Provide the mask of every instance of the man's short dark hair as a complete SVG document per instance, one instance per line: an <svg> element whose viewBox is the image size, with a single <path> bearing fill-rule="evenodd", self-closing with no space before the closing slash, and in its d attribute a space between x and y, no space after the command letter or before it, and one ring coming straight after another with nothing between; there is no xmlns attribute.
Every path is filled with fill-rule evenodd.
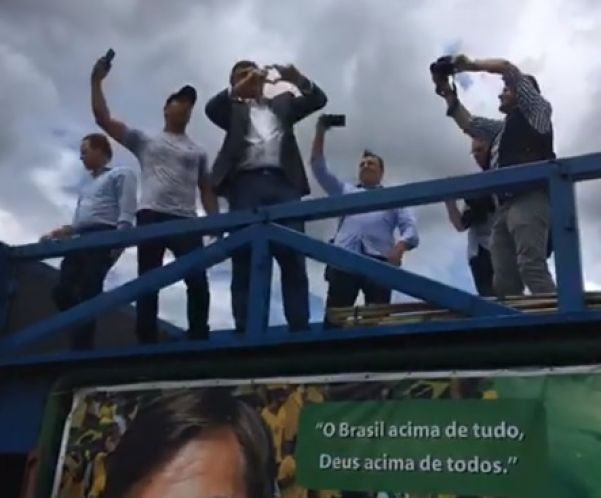
<svg viewBox="0 0 601 498"><path fill-rule="evenodd" d="M258 66L255 61L247 60L241 60L237 62L233 65L233 66L230 73L230 84L233 84L233 79L235 72L241 69L252 68L258 68Z"/></svg>
<svg viewBox="0 0 601 498"><path fill-rule="evenodd" d="M139 482L166 463L185 445L212 430L227 427L231 428L238 440L244 457L244 477L247 498L273 498L276 473L275 459L271 435L257 411L231 395L230 391L224 388L210 388L198 391L184 391L163 395L159 399L140 409L136 417L124 434L115 451L108 459L107 482L104 498L123 498Z"/></svg>
<svg viewBox="0 0 601 498"><path fill-rule="evenodd" d="M112 158L112 148L108 139L104 134L98 133L92 133L85 136L81 141L87 141L90 147L97 150L101 150L104 155L109 162Z"/></svg>
<svg viewBox="0 0 601 498"><path fill-rule="evenodd" d="M372 157L378 160L380 166L382 171L384 171L384 161L382 157L368 149L365 149L362 156L363 158L368 157Z"/></svg>

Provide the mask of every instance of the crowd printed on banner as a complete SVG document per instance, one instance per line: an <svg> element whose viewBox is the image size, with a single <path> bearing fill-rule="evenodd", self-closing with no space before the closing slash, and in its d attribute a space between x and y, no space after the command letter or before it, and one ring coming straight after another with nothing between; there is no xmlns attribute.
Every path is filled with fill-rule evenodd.
<svg viewBox="0 0 601 498"><path fill-rule="evenodd" d="M423 425L410 420L400 424L387 424L383 421L376 421L367 425L353 425L347 422L318 422L315 428L326 438L373 439L391 438L410 439L438 439L442 438L453 439L463 439L472 438L478 440L502 440L523 441L525 437L524 433L518 426L509 424L505 421L501 421L497 424L491 425L476 423L464 425L454 421L444 426L436 425Z"/></svg>
<svg viewBox="0 0 601 498"><path fill-rule="evenodd" d="M378 458L342 457L322 453L319 458L319 470L347 471L404 472L414 472L431 473L444 472L462 474L505 475L510 472L511 467L518 464L519 458L515 456L508 457L506 461L498 460L490 460L475 456L469 459L451 458L452 457L439 458L428 455L420 459L392 457L384 453Z"/></svg>

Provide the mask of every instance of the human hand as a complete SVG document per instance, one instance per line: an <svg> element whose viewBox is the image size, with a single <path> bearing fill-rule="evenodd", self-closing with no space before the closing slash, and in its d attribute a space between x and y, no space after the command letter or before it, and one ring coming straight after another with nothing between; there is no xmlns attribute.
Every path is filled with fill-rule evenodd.
<svg viewBox="0 0 601 498"><path fill-rule="evenodd" d="M105 56L98 59L94 65L92 70L91 77L92 82L98 83L105 79L109 72L111 68L111 64L107 62Z"/></svg>
<svg viewBox="0 0 601 498"><path fill-rule="evenodd" d="M459 54L453 58L453 64L455 68L456 72L461 72L468 71L472 70L474 64L472 60L463 54Z"/></svg>
<svg viewBox="0 0 601 498"><path fill-rule="evenodd" d="M393 248L390 253L388 257L388 262L394 266L398 267L401 266L403 256L407 249L403 242L398 242Z"/></svg>
<svg viewBox="0 0 601 498"><path fill-rule="evenodd" d="M292 64L282 65L274 64L273 66L278 72L282 80L289 82L297 86L305 79L301 72Z"/></svg>
<svg viewBox="0 0 601 498"><path fill-rule="evenodd" d="M316 123L316 132L323 134L324 133L328 130L328 126L326 126L324 118L324 114L320 115Z"/></svg>
<svg viewBox="0 0 601 498"><path fill-rule="evenodd" d="M265 82L267 75L267 71L259 68L254 68L247 73L244 77L233 86L232 91L232 96L239 98L253 98L258 96Z"/></svg>
<svg viewBox="0 0 601 498"><path fill-rule="evenodd" d="M445 99L448 99L457 95L457 91L453 84L449 80L448 78L441 79L437 79L433 78L435 85L435 91L437 94Z"/></svg>
<svg viewBox="0 0 601 498"><path fill-rule="evenodd" d="M72 236L73 232L72 228L69 226L64 226L53 230L48 233L43 235L40 239L40 241L61 240L69 238Z"/></svg>

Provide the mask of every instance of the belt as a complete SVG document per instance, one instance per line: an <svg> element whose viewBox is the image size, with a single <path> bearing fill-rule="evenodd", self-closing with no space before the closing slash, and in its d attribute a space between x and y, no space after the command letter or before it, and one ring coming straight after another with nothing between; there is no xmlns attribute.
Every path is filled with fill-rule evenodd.
<svg viewBox="0 0 601 498"><path fill-rule="evenodd" d="M246 175L250 174L261 175L271 175L282 174L283 172L281 168L276 166L264 166L255 168L239 170L236 175Z"/></svg>

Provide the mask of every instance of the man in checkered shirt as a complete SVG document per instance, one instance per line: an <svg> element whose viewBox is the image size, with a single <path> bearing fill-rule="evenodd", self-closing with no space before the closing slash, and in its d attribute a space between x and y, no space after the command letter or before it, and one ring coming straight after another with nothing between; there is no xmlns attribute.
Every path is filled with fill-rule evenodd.
<svg viewBox="0 0 601 498"><path fill-rule="evenodd" d="M505 115L505 119L497 120L472 116L460 102L450 84L439 86L437 91L448 103L447 114L453 118L462 130L473 138L486 141L490 146L490 165L492 169L551 159L555 158L553 146L552 108L549 102L542 96L537 82L533 76L522 73L516 66L506 60L498 59L470 60L463 55L454 57L453 62L456 72L485 72L502 75L505 85L499 97L500 102L499 111ZM522 295L525 286L534 294L554 293L556 288L547 265L547 248L550 225L550 205L546 188L530 188L497 194L498 209L492 229L491 252L494 274L494 288L499 296Z"/></svg>

